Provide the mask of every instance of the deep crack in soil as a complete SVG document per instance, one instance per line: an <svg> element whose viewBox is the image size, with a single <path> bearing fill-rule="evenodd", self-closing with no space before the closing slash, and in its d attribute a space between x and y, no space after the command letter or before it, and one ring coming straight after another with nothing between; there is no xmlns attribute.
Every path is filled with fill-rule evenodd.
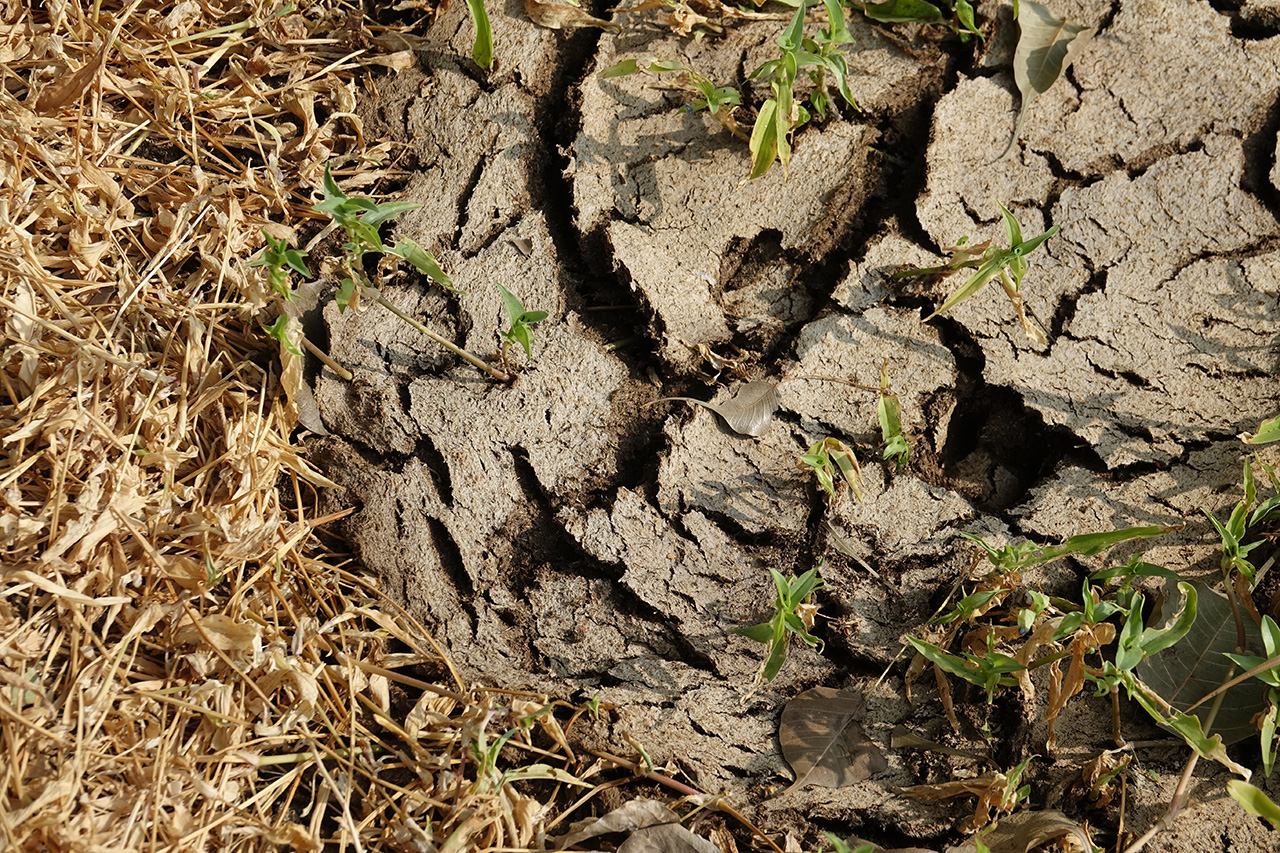
<svg viewBox="0 0 1280 853"><path fill-rule="evenodd" d="M925 31L904 40L855 16L852 84L861 109L800 132L790 168L746 184L747 148L708 118L678 109L686 95L643 75L604 80L598 72L628 55L679 57L716 81L736 80L768 54L781 24L755 21L695 44L635 15L617 36L536 28L513 1L492 18L500 66L486 78L469 63L471 27L460 2L433 24L442 48L419 55L419 66L378 82L379 100L362 106L368 129L409 148L405 198L424 204L396 227L436 253L467 294L446 300L411 285L389 288L398 304L478 353L496 350L501 283L552 318L537 328L535 360L508 389L440 356L388 316L324 311L331 352L358 375L350 385L321 373L315 389L329 435L313 451L347 492L330 500L360 507L344 528L365 563L428 625L472 678L573 698L595 695L617 707L612 723L709 790L730 790L767 829L838 827L890 844L946 840L956 820L949 806L903 800L889 788L949 778L964 763L946 756L892 751L887 773L849 788L759 796L791 780L774 740L781 705L809 686L853 684L868 691L868 733L885 746L895 724L946 738L936 694L918 684L914 704L903 698L901 636L923 624L976 559L959 532L1047 541L1132 523L1176 524L1233 501L1242 448L1230 437L1276 411L1280 296L1280 168L1275 164L1280 44L1266 15L1167 0L1110 5L1079 0L1060 11L1103 26L1066 79L1035 101L1012 157L994 162L1013 128L1012 23L1002 11L991 46L974 51ZM1052 335L1048 347L1031 344L1001 296L986 291L930 325L921 322L949 285L889 282L895 269L939 264L938 248L1002 236L997 200L1015 209L1029 235L1059 223L1061 232L1033 257L1026 305ZM774 594L767 567L800 573L824 557L823 650L795 646L778 680L744 701L763 651L731 630L767 617ZM784 379L773 429L758 440L733 434L705 409L656 400L668 394L724 398L707 376L734 385L734 366L753 379ZM986 727L1002 767L1044 748L1043 723L1010 697L990 708L978 690L957 694L972 737ZM1204 804L1147 850L1217 849L1222 832L1235 850L1262 849L1261 832L1230 803ZM796 455L827 435L861 448L866 496L827 501L795 466ZM898 473L878 464L876 394L819 376L876 386L884 359L913 445L913 464ZM1110 741L1109 719L1072 704L1059 751L1030 777L1043 791ZM1208 540L1191 528L1158 541L1149 558L1183 568L1205 565ZM1078 588L1081 565L1064 562L1035 580L1048 588ZM1157 816L1167 785L1134 792L1132 820ZM1088 816L1114 828L1115 811Z"/></svg>

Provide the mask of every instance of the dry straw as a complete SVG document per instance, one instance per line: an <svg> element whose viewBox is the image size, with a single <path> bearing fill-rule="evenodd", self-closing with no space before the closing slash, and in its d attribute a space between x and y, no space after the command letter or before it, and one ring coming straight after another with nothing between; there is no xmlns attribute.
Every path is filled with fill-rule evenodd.
<svg viewBox="0 0 1280 853"><path fill-rule="evenodd" d="M0 4L0 667L0 850L31 850L462 849L537 845L543 807L517 793L472 747L514 726L507 754L534 743L530 718L543 704L469 689L425 631L318 544L314 486L324 484L289 439L297 417L280 393L277 360L258 324L272 296L248 261L269 234L293 239L307 218L326 160L352 185L377 181L390 152L364 140L356 109L356 84L369 65L401 67L413 61L410 36L379 28L339 4L186 0L77 3ZM550 716L537 717L547 750L535 760L560 765L568 747Z"/></svg>

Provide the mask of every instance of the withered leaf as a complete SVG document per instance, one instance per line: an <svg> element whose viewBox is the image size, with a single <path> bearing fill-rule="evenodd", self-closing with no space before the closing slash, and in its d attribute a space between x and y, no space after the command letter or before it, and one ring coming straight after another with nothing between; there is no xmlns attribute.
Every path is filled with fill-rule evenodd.
<svg viewBox="0 0 1280 853"><path fill-rule="evenodd" d="M771 427L773 417L779 405L776 393L777 382L753 381L746 383L729 399L721 403L713 403L686 397L664 397L655 402L682 401L704 407L719 415L730 429L742 435L760 437L767 433Z"/></svg>
<svg viewBox="0 0 1280 853"><path fill-rule="evenodd" d="M783 756L796 774L796 780L786 791L791 791L805 785L833 788L851 785L886 769L887 762L881 750L870 741L856 719L865 707L860 693L820 686L804 692L785 707L781 716L779 737Z"/></svg>

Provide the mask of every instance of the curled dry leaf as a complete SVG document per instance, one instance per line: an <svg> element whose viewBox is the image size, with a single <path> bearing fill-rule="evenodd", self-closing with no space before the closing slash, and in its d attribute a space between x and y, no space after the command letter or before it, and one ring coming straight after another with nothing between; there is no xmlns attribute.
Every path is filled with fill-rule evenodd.
<svg viewBox="0 0 1280 853"><path fill-rule="evenodd" d="M854 691L838 691L833 688L819 687L804 692L786 706L781 716L779 737L783 756L796 774L796 781L787 789L787 793L807 784L831 788L850 785L863 780L887 768L887 762L881 750L869 740L857 719L864 711L865 703L861 695Z"/></svg>
<svg viewBox="0 0 1280 853"><path fill-rule="evenodd" d="M1055 840L1059 844L1055 849L1077 853L1087 853L1095 848L1087 831L1059 810L1020 812L1001 819L993 830L982 836L982 841L991 853L1027 853ZM948 849L946 853L974 853L978 849L973 839L965 843Z"/></svg>
<svg viewBox="0 0 1280 853"><path fill-rule="evenodd" d="M679 823L679 816L658 800L638 799L633 800L597 819L588 819L574 823L571 832L556 841L555 848L561 850L598 836L613 833L633 833L639 830L664 824Z"/></svg>
<svg viewBox="0 0 1280 853"><path fill-rule="evenodd" d="M773 417L779 405L776 393L777 382L753 381L744 384L733 396L721 403L713 403L686 397L664 397L655 402L682 401L704 407L719 415L730 429L742 435L760 437L767 433L771 427Z"/></svg>
<svg viewBox="0 0 1280 853"><path fill-rule="evenodd" d="M534 23L546 28L561 30L568 30L586 27L597 27L611 33L618 33L621 28L618 24L595 17L575 6L553 2L542 2L542 0L524 0L524 7L527 15Z"/></svg>

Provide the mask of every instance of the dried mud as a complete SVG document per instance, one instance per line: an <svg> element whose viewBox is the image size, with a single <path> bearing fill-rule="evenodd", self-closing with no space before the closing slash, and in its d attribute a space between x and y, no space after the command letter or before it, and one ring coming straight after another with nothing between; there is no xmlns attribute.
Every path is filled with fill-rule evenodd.
<svg viewBox="0 0 1280 853"><path fill-rule="evenodd" d="M736 80L765 57L781 24L756 21L695 45L636 15L617 36L538 29L512 1L493 19L500 67L487 77L472 67L465 4L455 3L432 28L440 50L421 53L417 68L377 81L379 99L363 105L366 133L404 143L411 174L403 196L424 206L400 218L397 230L433 251L468 294L443 296L412 281L388 290L401 308L479 353L495 351L502 283L553 318L537 327L536 362L510 387L495 387L383 313L324 313L331 353L357 374L350 384L322 372L315 390L328 435L312 444L328 475L347 488L333 503L358 507L345 526L366 565L433 630L470 677L613 704L616 745L624 731L707 790L725 791L770 829L830 828L895 844L946 846L961 808L906 800L891 787L946 779L956 762L890 750L888 772L849 788L768 795L791 781L775 742L781 705L816 684L868 689L868 733L884 746L898 723L942 739L947 725L930 686L904 699L900 637L926 620L976 557L959 532L1043 541L1124 524L1194 522L1155 545L1150 557L1179 569L1207 569L1213 546L1196 513L1232 504L1244 449L1234 435L1277 411L1280 296L1279 36L1262 6L1141 0L1056 9L1102 28L1068 74L1032 105L1013 155L994 161L1012 132L1017 98L1009 67L1016 27L1002 9L989 47L973 51L928 32L880 30L854 20L853 86L862 111L802 131L789 169L746 184L747 147L705 116L678 109L685 95L645 76L603 79L598 72L628 55L679 57L716 81ZM1050 335L1047 347L1030 344L1002 296L986 291L934 323L921 322L944 292L887 280L901 266L936 264L958 237L1003 240L996 200L1014 208L1029 234L1055 222L1062 230L1032 261L1026 304ZM864 454L865 498L826 502L795 465L796 454L828 434L870 449L878 441L875 394L818 376L875 384L885 358L914 448L911 466L893 474ZM745 700L762 648L730 630L764 618L774 596L766 568L800 572L825 557L821 651L796 646L777 681ZM1225 797L1217 771L1201 763L1198 806L1147 850L1272 850L1277 842ZM715 390L702 346L733 359L750 378L782 380L774 428L758 440L731 434L713 414L659 396L727 397L737 380L725 369ZM1058 749L1034 773L1039 796L1067 784L1082 762L1109 743L1109 720L1079 699L1065 713ZM961 691L973 726L991 726L995 754L1009 766L1031 751L1046 755L1043 726L1032 710ZM1183 757L1176 749L1143 758L1162 779L1131 791L1129 826L1156 819ZM1037 580L1050 588L1078 588L1081 565L1063 563ZM1115 813L1076 813L1105 826Z"/></svg>

